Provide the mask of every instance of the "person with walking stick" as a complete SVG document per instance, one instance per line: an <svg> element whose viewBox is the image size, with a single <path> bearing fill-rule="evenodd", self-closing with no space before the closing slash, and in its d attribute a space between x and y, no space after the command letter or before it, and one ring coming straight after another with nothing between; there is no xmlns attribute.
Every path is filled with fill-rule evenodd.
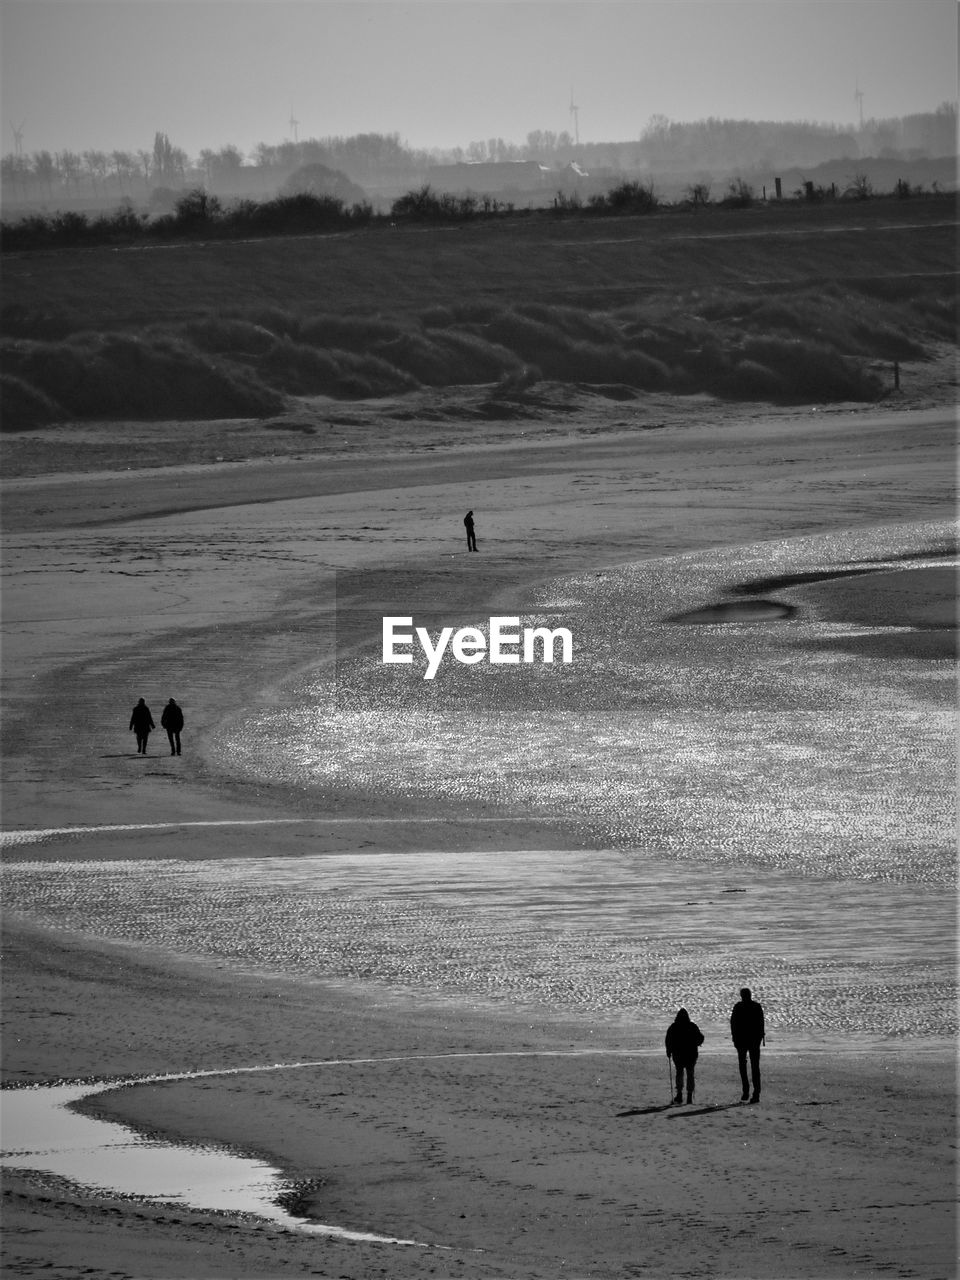
<svg viewBox="0 0 960 1280"><path fill-rule="evenodd" d="M683 1093L684 1075L686 1076L686 1101L689 1105L693 1100L695 1081L695 1066L698 1056L699 1046L703 1044L705 1038L696 1023L692 1022L686 1009L680 1008L674 1021L666 1032L665 1044L668 1060L672 1059L676 1074L676 1093L674 1102L678 1105L683 1103Z"/></svg>

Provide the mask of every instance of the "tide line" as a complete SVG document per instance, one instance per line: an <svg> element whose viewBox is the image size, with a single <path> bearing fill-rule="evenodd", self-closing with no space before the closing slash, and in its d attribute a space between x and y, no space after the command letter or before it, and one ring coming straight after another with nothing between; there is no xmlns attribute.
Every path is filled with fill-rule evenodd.
<svg viewBox="0 0 960 1280"><path fill-rule="evenodd" d="M459 823L480 824L517 824L530 823L532 819L525 817L494 816L460 817L391 817L387 816L355 817L316 816L312 817L250 819L182 820L149 823L111 824L0 831L0 848L41 842L46 839L67 836L83 836L101 834L205 828L274 826L287 825L418 825Z"/></svg>

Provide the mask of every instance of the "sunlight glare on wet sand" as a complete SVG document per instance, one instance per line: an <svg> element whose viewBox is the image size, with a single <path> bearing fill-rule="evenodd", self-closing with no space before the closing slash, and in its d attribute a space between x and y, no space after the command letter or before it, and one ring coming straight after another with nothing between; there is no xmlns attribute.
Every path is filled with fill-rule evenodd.
<svg viewBox="0 0 960 1280"><path fill-rule="evenodd" d="M335 688L326 674L289 690L285 702L240 720L218 744L228 768L242 776L305 788L357 790L454 805L467 814L479 806L496 806L503 814L565 820L587 845L644 851L652 856L837 878L951 885L955 871L953 747L956 723L951 629L865 628L861 621L831 621L806 604L789 620L676 626L667 619L754 580L866 563L950 539L950 526L934 524L801 539L644 562L569 578L543 589L533 607L561 616L577 638L573 666L510 667L448 665L429 683L409 667L383 667L375 656L341 661ZM876 573L889 593L891 573Z"/></svg>
<svg viewBox="0 0 960 1280"><path fill-rule="evenodd" d="M3 887L8 906L43 924L309 978L323 978L465 1000L528 1003L573 1017L635 1020L690 1002L705 1021L723 1022L736 989L747 979L762 999L780 1042L809 1043L813 1038L951 1036L957 1028L953 960L955 917L950 897L922 886L811 881L767 871L762 877L606 851L520 851L495 853L449 852L345 854L259 859L16 863L3 868Z"/></svg>

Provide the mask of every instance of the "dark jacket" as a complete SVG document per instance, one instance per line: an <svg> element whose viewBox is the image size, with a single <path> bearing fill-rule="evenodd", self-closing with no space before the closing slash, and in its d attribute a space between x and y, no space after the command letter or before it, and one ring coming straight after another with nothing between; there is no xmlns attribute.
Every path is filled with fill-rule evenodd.
<svg viewBox="0 0 960 1280"><path fill-rule="evenodd" d="M184 719L182 710L172 698L164 708L161 718L161 726L166 729L176 733L181 731L184 725Z"/></svg>
<svg viewBox="0 0 960 1280"><path fill-rule="evenodd" d="M757 1048L765 1038L763 1006L752 999L742 999L734 1006L730 1019L731 1036L734 1044L739 1048Z"/></svg>
<svg viewBox="0 0 960 1280"><path fill-rule="evenodd" d="M474 520L472 511L470 510L464 518L463 522L468 532L474 532Z"/></svg>
<svg viewBox="0 0 960 1280"><path fill-rule="evenodd" d="M680 1009L675 1020L668 1029L665 1038L666 1051L676 1065L691 1065L697 1061L699 1047L704 1041L704 1036L697 1025L691 1021L686 1010Z"/></svg>
<svg viewBox="0 0 960 1280"><path fill-rule="evenodd" d="M134 708L130 720L129 729L142 734L155 728L151 713L144 700L140 699L138 703Z"/></svg>

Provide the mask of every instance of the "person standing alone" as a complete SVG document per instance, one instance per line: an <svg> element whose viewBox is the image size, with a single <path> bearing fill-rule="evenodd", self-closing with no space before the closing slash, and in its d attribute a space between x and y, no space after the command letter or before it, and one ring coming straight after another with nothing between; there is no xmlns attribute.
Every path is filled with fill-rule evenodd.
<svg viewBox="0 0 960 1280"><path fill-rule="evenodd" d="M760 1047L765 1041L764 1015L762 1006L753 1000L750 988L741 988L740 1000L733 1008L730 1019L731 1036L737 1051L742 1088L741 1102L757 1103L760 1098L761 1081L760 1066ZM747 1074L747 1057L750 1061L750 1080ZM749 1089L752 1080L752 1095Z"/></svg>
<svg viewBox="0 0 960 1280"><path fill-rule="evenodd" d="M474 526L473 510L470 510L466 515L463 522L466 529L468 551L477 552L477 547Z"/></svg>
<svg viewBox="0 0 960 1280"><path fill-rule="evenodd" d="M180 733L184 724L184 719L182 710L172 697L164 709L161 718L161 726L166 730L171 749L171 755L181 755Z"/></svg>
<svg viewBox="0 0 960 1280"><path fill-rule="evenodd" d="M692 1022L686 1009L681 1007L666 1034L665 1043L668 1058L672 1058L676 1072L676 1089L675 1104L683 1103L683 1091L684 1075L686 1075L686 1102L692 1104L695 1084L694 1073L699 1047L704 1041L704 1036L697 1025Z"/></svg>

